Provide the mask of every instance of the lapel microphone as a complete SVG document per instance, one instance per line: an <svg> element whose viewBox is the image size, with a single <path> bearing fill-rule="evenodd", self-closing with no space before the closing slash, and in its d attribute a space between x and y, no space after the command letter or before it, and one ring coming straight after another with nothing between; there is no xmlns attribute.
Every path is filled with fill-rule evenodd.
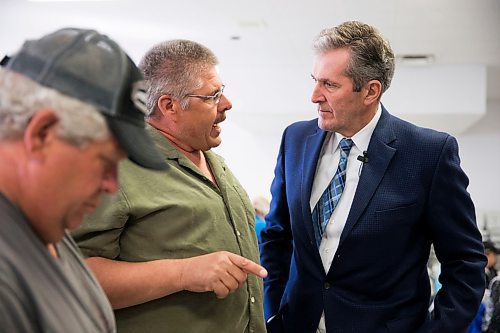
<svg viewBox="0 0 500 333"><path fill-rule="evenodd" d="M367 151L363 151L363 155L361 156L360 154L357 158L357 160L363 163L364 165L364 163L368 163L369 161L369 160L368 156Z"/></svg>
<svg viewBox="0 0 500 333"><path fill-rule="evenodd" d="M359 155L357 158L358 161L362 162L359 167L358 172L358 177L362 176L361 175L361 172L364 164L369 162L367 151L363 151L363 155Z"/></svg>

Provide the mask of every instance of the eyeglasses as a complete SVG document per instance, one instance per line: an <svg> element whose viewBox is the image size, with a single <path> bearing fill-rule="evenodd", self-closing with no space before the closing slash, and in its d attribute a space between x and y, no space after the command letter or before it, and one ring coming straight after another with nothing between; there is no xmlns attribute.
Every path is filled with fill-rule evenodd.
<svg viewBox="0 0 500 333"><path fill-rule="evenodd" d="M192 97L199 98L205 101L211 101L216 105L219 103L223 93L225 87L223 84L220 89L213 95L203 95L189 94L184 97Z"/></svg>

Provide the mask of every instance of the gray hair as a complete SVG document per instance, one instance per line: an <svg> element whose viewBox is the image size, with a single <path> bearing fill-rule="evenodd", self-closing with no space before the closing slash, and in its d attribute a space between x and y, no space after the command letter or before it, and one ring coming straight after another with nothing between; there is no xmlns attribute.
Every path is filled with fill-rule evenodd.
<svg viewBox="0 0 500 333"><path fill-rule="evenodd" d="M157 100L163 95L170 95L181 101L181 105L183 109L187 108L189 104L189 100L184 97L188 94L202 86L201 74L208 69L218 64L218 60L212 51L200 44L189 40L169 40L156 45L147 52L142 59L139 66L149 86L147 94L146 106L149 111L148 117L153 115L157 109Z"/></svg>
<svg viewBox="0 0 500 333"><path fill-rule="evenodd" d="M105 118L96 108L77 99L64 95L53 89L41 85L25 76L0 67L0 141L14 140L22 137L24 132L32 117L40 110L44 108L51 108L59 119L56 133L60 138L78 147L83 147L89 143L107 138L110 134Z"/></svg>
<svg viewBox="0 0 500 333"><path fill-rule="evenodd" d="M317 53L323 53L334 49L345 48L349 48L351 53L351 57L345 74L353 80L354 91L360 91L363 85L372 80L377 80L382 84L382 94L389 88L394 72L395 65L394 58L394 54L389 44L375 28L367 24L357 21L349 21L341 24L336 27L322 30L315 40L313 45L314 49Z"/></svg>

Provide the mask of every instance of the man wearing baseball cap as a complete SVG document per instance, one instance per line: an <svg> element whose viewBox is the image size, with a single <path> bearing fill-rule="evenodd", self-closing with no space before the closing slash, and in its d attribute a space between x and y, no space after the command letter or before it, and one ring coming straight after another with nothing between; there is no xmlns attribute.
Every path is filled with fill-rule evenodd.
<svg viewBox="0 0 500 333"><path fill-rule="evenodd" d="M96 31L69 28L56 31L37 40L27 41L17 53L1 62L0 74L0 327L4 332L112 332L116 330L112 310L99 285L82 260L75 244L67 232L81 225L83 215L92 211L99 205L101 193L114 193L117 189L117 163L126 156L137 165L150 169L163 170L166 166L144 128L142 97L145 89L140 72L123 50L112 40Z"/></svg>

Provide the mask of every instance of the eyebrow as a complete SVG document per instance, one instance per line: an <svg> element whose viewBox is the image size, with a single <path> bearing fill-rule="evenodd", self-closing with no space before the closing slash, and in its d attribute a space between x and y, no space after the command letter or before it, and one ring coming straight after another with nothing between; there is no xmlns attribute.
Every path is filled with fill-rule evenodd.
<svg viewBox="0 0 500 333"><path fill-rule="evenodd" d="M311 74L311 78L316 81L319 82L324 83L326 82L334 84L340 84L337 81L326 78L319 78L313 77L315 76Z"/></svg>
<svg viewBox="0 0 500 333"><path fill-rule="evenodd" d="M225 85L221 84L219 88L213 91L212 90L212 95L214 95L222 90L222 87Z"/></svg>
<svg viewBox="0 0 500 333"><path fill-rule="evenodd" d="M317 81L323 82L327 81L332 82L330 79L324 78L317 78L312 74L311 73L311 78Z"/></svg>

